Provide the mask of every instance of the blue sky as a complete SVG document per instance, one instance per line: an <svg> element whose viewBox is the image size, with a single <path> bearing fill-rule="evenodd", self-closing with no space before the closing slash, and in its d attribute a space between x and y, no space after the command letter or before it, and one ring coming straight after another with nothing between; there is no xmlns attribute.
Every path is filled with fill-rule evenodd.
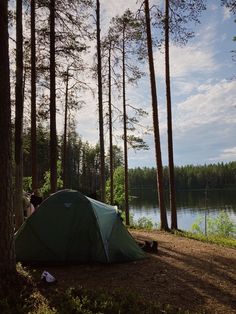
<svg viewBox="0 0 236 314"><path fill-rule="evenodd" d="M195 27L195 37L183 48L170 45L173 124L174 148L174 159L176 165L199 164L234 161L236 157L236 81L232 78L236 76L236 63L232 61L232 55L231 50L236 49L236 43L231 40L236 34L234 19L225 8L220 6L220 1L208 1L207 9L201 16L201 23ZM159 118L161 137L162 157L164 166L168 164L167 143L166 114L164 79L164 56L159 50L154 50L159 106ZM95 144L98 140L98 135L96 98L80 111L78 121L78 130L83 139ZM149 79L148 74L139 84L138 88L128 87L128 98L130 102L142 104L143 108L149 112L149 116L143 119L142 124L152 127L152 115ZM150 167L155 166L155 153L153 147L153 134L143 135L150 147L150 151L143 151L135 152L129 149L129 167ZM103 26L109 21L109 17L121 13L127 8L133 9L137 8L136 1L132 0L111 1L103 0L101 4ZM116 130L117 134L121 134L123 130ZM93 120L97 123L93 126L91 122ZM146 63L146 71L148 67Z"/></svg>

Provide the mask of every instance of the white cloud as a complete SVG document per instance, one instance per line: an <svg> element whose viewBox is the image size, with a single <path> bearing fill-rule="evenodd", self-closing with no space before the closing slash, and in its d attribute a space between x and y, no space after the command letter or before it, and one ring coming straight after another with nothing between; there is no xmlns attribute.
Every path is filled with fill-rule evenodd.
<svg viewBox="0 0 236 314"><path fill-rule="evenodd" d="M216 63L215 56L215 51L211 45L203 45L199 43L192 43L183 48L174 45L170 45L170 72L172 80L171 82L173 95L178 96L185 95L189 95L193 92L195 93L198 89L202 82L207 81L209 77L213 75L220 68L220 64ZM155 57L155 65L157 76L163 80L165 75L164 64L164 56L165 55L156 50Z"/></svg>
<svg viewBox="0 0 236 314"><path fill-rule="evenodd" d="M175 93L175 95L179 96L183 95L187 95L194 91L194 90L198 89L199 83L196 81L190 81L182 79L177 79L179 80L175 80L172 84L173 90Z"/></svg>
<svg viewBox="0 0 236 314"><path fill-rule="evenodd" d="M233 147L224 149L223 149L219 156L218 156L214 158L211 159L214 161L218 160L222 160L229 161L236 160L236 146Z"/></svg>
<svg viewBox="0 0 236 314"><path fill-rule="evenodd" d="M172 81L172 92L174 96L189 95L193 92L195 93L200 85L214 75L221 68L221 64L217 61L218 48L216 48L216 44L219 40L217 33L217 22L215 20L207 22L209 24L200 25L196 30L196 37L188 43L185 47L181 47L170 44L170 69ZM163 79L165 74L164 67L164 54L156 50L155 55L155 63L157 75ZM216 10L213 6L212 10Z"/></svg>
<svg viewBox="0 0 236 314"><path fill-rule="evenodd" d="M226 124L232 123L236 123L236 81L226 81L224 80L214 85L207 85L199 86L200 93L190 97L185 101L178 104L177 108L178 120L178 124L180 129L193 128L201 126L205 124L220 122L220 123L224 122Z"/></svg>
<svg viewBox="0 0 236 314"><path fill-rule="evenodd" d="M120 1L114 0L101 0L101 10L105 10L106 15L110 18L115 16L118 15L123 14L124 11L129 8L132 12L132 10L136 10L138 7L136 1L119 0Z"/></svg>
<svg viewBox="0 0 236 314"><path fill-rule="evenodd" d="M211 4L209 7L211 11L216 11L218 8L219 7L215 4Z"/></svg>
<svg viewBox="0 0 236 314"><path fill-rule="evenodd" d="M86 95L83 99L85 102L85 104L79 111L76 115L77 125L77 130L79 134L81 134L84 141L88 140L90 143L95 144L98 142L98 107L96 95L94 98L88 91Z"/></svg>
<svg viewBox="0 0 236 314"><path fill-rule="evenodd" d="M130 10L135 12L139 6L137 5L136 1L118 0L120 1L114 0L101 0L100 2L101 16L101 23L103 27L102 30L102 32L105 27L105 30L108 26L111 18L116 16L117 15L121 15L123 14L125 10L130 9Z"/></svg>
<svg viewBox="0 0 236 314"><path fill-rule="evenodd" d="M199 49L201 47L209 47L213 45L217 42L218 38L218 36L217 29L220 24L219 21L211 20L209 20L207 24L201 25L197 33L196 34L196 38L198 45Z"/></svg>
<svg viewBox="0 0 236 314"><path fill-rule="evenodd" d="M215 67L213 56L212 52L208 50L209 51L205 51L202 49L198 49L200 48L193 45L182 51L179 50L181 49L177 47L173 47L172 52L172 56L175 56L174 61L172 65L172 76L174 73L174 76L179 77L195 73L206 72L211 72ZM184 60L184 65L183 63Z"/></svg>
<svg viewBox="0 0 236 314"><path fill-rule="evenodd" d="M199 91L197 92L206 92L211 90L212 86L211 84L207 83L203 84L200 84L202 85L198 86L197 90Z"/></svg>
<svg viewBox="0 0 236 314"><path fill-rule="evenodd" d="M173 115L174 119L173 123L174 129L174 137L176 144L176 155L179 164L188 163L200 163L211 162L213 158L216 160L228 161L229 155L227 156L220 153L228 148L234 140L236 129L236 81L227 81L223 80L215 84L204 86L199 86L199 93L190 97L183 102L179 103ZM214 156L220 156L217 158Z"/></svg>
<svg viewBox="0 0 236 314"><path fill-rule="evenodd" d="M201 73L207 73L214 72L217 67L218 67L214 59L214 50L207 46L202 46L198 44L190 44L183 48L176 46L170 44L170 66L171 76L175 78L179 78L188 76L192 74ZM164 76L164 56L165 55L156 50L155 57L157 74L163 78Z"/></svg>
<svg viewBox="0 0 236 314"><path fill-rule="evenodd" d="M227 20L231 18L231 13L229 9L230 8L223 7L223 21Z"/></svg>
<svg viewBox="0 0 236 314"><path fill-rule="evenodd" d="M236 159L236 147L231 143L235 143L236 123L236 81L229 81L223 80L217 83L209 83L199 86L198 94L193 95L177 105L177 107L173 107L173 125L174 147L174 157L176 165L193 164L202 164L222 161L225 162ZM135 154L130 151L130 166L138 166L140 163L147 166L155 166L155 152L153 148L153 134L145 138L151 144L151 149L146 152L139 152ZM165 109L160 107L160 124L162 151L163 164L168 164L167 153L167 141L166 118Z"/></svg>

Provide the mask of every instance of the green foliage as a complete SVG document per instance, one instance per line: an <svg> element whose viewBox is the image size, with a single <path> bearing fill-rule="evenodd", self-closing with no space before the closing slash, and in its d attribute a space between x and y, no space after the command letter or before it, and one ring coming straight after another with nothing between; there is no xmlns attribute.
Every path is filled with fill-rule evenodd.
<svg viewBox="0 0 236 314"><path fill-rule="evenodd" d="M100 155L100 150L99 145L92 145L85 141L84 143L76 131L76 124L71 120L68 126L67 154L66 171L66 188L76 189L87 195L93 194L99 190L100 162L99 153ZM50 140L50 135L49 128L39 124L37 130L37 143L38 159L37 163L38 169L38 187L44 186L42 191L44 195L48 195L50 188L49 189L50 174L48 171L50 158L48 149ZM23 156L24 174L27 179L26 180L24 189L27 191L31 190L30 176L32 175L30 142L31 138L30 128L24 130L23 139L24 149ZM119 166L123 165L123 154L121 149L117 146L113 146L113 154L114 156L113 161L114 169ZM58 149L59 159L62 160L63 150L63 137L59 137L58 142ZM106 175L108 178L109 172L109 160L107 157L105 166L106 170ZM59 179L58 185L60 188L61 184Z"/></svg>
<svg viewBox="0 0 236 314"><path fill-rule="evenodd" d="M203 234L203 230L202 226L201 226L204 220L204 217L197 217L191 227L191 230L193 233L202 234L203 236L204 232Z"/></svg>
<svg viewBox="0 0 236 314"><path fill-rule="evenodd" d="M129 215L130 225L131 228L135 226L134 218L133 214L130 213ZM125 224L125 211L118 210L119 213L124 224Z"/></svg>
<svg viewBox="0 0 236 314"><path fill-rule="evenodd" d="M49 170L45 172L44 179L44 183L41 189L41 193L42 193L44 197L49 195L50 193L50 170ZM63 187L63 182L61 176L62 170L61 165L61 161L57 161L57 188L59 189Z"/></svg>
<svg viewBox="0 0 236 314"><path fill-rule="evenodd" d="M141 138L133 135L129 135L128 137L127 135L127 141L130 146L135 150L149 150L149 147L145 141Z"/></svg>
<svg viewBox="0 0 236 314"><path fill-rule="evenodd" d="M135 225L135 227L142 229L152 230L154 227L152 220L150 218L142 217L138 219L137 223L133 224Z"/></svg>
<svg viewBox="0 0 236 314"><path fill-rule="evenodd" d="M23 180L23 190L26 191L31 191L32 189L32 177L24 177Z"/></svg>
<svg viewBox="0 0 236 314"><path fill-rule="evenodd" d="M225 211L221 211L218 216L214 219L209 219L209 234L212 235L217 235L221 237L225 237L228 238L234 235L236 235L236 226Z"/></svg>
<svg viewBox="0 0 236 314"><path fill-rule="evenodd" d="M168 305L163 307L156 303L153 303L143 300L138 296L128 292L118 291L120 290L113 291L108 294L106 291L100 290L86 290L81 287L76 288L72 288L67 290L62 299L60 303L62 308L59 313L84 313L88 314L97 313L97 314L124 313L180 313L179 309L174 309Z"/></svg>
<svg viewBox="0 0 236 314"><path fill-rule="evenodd" d="M202 235L206 235L211 236L225 238L235 237L236 233L236 227L235 223L231 220L229 216L225 211L221 211L218 215L218 216L214 218L207 216L209 217L198 217L191 227L192 232L195 233ZM205 229L206 226L206 231Z"/></svg>
<svg viewBox="0 0 236 314"><path fill-rule="evenodd" d="M180 236L188 238L197 240L203 242L215 244L223 246L228 247L236 248L236 240L232 238L228 238L217 236L205 236L204 234L200 233L195 233L183 231L175 231L176 236Z"/></svg>
<svg viewBox="0 0 236 314"><path fill-rule="evenodd" d="M136 221L135 222L133 214L132 214L129 215L130 221L130 227L132 228L139 229L152 230L156 229L154 230L160 229L160 226L158 224L154 223L153 222L151 218L148 218L144 216L140 218ZM123 211L120 212L122 220L125 221L125 212Z"/></svg>
<svg viewBox="0 0 236 314"><path fill-rule="evenodd" d="M124 167L119 167L115 169L113 178L114 182L114 204L120 205L124 204L125 197L124 184ZM109 202L110 198L110 181L109 179L106 183L106 201Z"/></svg>

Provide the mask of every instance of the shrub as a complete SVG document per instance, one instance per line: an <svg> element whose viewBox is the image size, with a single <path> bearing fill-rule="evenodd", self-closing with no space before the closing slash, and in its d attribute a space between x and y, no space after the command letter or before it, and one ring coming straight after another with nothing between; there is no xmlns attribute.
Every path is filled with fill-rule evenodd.
<svg viewBox="0 0 236 314"><path fill-rule="evenodd" d="M137 223L135 223L135 226L141 229L146 229L150 230L153 229L153 225L154 227L152 220L150 218L142 217L138 219Z"/></svg>
<svg viewBox="0 0 236 314"><path fill-rule="evenodd" d="M235 223L231 220L229 216L225 211L221 211L218 215L218 216L214 218L207 216L209 217L198 217L191 227L191 231L197 234L203 235L205 232L205 235L212 236L216 236L228 238L233 237L235 237L236 233L236 227Z"/></svg>

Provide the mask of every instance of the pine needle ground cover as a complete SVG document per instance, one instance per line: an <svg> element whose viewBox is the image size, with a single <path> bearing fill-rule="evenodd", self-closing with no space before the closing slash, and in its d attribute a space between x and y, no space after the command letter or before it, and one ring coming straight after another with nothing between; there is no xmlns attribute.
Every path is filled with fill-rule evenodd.
<svg viewBox="0 0 236 314"><path fill-rule="evenodd" d="M173 234L157 231L131 230L133 237L144 237L158 242L158 252L154 254L148 253L145 259L129 263L99 264L86 264L66 266L34 267L19 266L18 272L25 278L22 285L11 286L4 297L1 293L0 302L0 313L31 313L35 314L60 313L172 313L220 313L229 314L236 313L236 291L235 287L236 277L236 249L203 242ZM45 269L58 280L54 285L48 286L41 282L40 277Z"/></svg>

